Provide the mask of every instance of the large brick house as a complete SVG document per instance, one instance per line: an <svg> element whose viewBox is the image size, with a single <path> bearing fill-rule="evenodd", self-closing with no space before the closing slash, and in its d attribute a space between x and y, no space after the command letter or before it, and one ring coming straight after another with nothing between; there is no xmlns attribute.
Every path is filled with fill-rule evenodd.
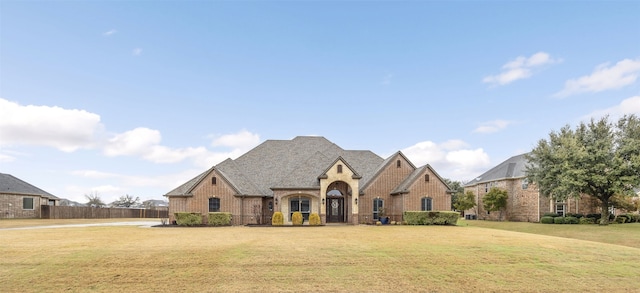
<svg viewBox="0 0 640 293"><path fill-rule="evenodd" d="M58 205L59 198L39 188L9 174L0 173L0 218L40 218L40 205Z"/></svg>
<svg viewBox="0 0 640 293"><path fill-rule="evenodd" d="M465 211L466 218L498 220L500 212L489 212L484 209L482 198L488 193L491 188L496 187L506 190L508 195L507 206L502 215L504 220L515 221L538 222L544 213L555 213L564 215L568 213L577 213L586 214L598 212L598 203L587 195L577 199L572 198L565 201L558 201L541 195L536 185L528 182L526 178L526 166L528 162L524 153L510 158L465 184L464 188L465 192L470 191L475 195L476 205L474 209Z"/></svg>
<svg viewBox="0 0 640 293"><path fill-rule="evenodd" d="M301 211L306 220L311 213L318 213L323 223L369 223L379 218L382 212L392 220L401 221L403 211L414 210L451 210L451 190L431 166L427 165L417 168L400 151L385 159L368 150L345 150L323 137L308 137L303 136L288 140L268 140L236 159L228 159L216 165L164 195L169 199L170 222L176 212L196 212L204 216L211 212L231 212L234 225L268 223L274 211L282 212L286 223L291 223L291 213Z"/></svg>

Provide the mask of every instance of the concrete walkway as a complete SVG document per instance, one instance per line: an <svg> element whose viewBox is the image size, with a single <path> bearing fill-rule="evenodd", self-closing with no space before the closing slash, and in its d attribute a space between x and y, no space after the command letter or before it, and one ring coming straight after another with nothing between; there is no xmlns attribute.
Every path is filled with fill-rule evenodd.
<svg viewBox="0 0 640 293"><path fill-rule="evenodd" d="M160 221L135 221L133 222L113 222L101 223L79 224L68 224L60 225L38 226L23 227L11 228L0 228L0 230L24 230L41 229L64 228L88 227L111 226L138 226L142 228L148 228L154 226L162 224Z"/></svg>

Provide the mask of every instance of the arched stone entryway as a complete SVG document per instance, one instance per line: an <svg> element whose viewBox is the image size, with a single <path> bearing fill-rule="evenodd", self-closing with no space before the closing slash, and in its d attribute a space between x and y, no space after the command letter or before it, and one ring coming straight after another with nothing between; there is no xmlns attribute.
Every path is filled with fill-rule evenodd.
<svg viewBox="0 0 640 293"><path fill-rule="evenodd" d="M326 198L326 223L345 223L349 221L350 208L349 204L351 195L351 190L349 186L346 182L340 181L335 181L330 184L327 189Z"/></svg>

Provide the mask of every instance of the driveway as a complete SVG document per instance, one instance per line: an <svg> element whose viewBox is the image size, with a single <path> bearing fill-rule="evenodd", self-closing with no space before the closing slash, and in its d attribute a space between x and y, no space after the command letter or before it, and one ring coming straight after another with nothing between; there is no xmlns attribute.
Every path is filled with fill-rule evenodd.
<svg viewBox="0 0 640 293"><path fill-rule="evenodd" d="M160 225L160 221L134 221L132 222L115 222L99 223L77 224L52 225L44 226L16 227L18 228L0 228L0 230L24 230L41 229L64 228L87 227L112 226L138 226L144 228L148 228L153 226Z"/></svg>

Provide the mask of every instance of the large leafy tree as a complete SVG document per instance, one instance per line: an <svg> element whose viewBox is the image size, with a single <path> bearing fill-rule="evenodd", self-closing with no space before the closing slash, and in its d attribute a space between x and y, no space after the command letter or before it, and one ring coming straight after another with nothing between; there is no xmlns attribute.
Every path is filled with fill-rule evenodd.
<svg viewBox="0 0 640 293"><path fill-rule="evenodd" d="M459 211L463 211L471 209L475 207L476 205L475 199L475 195L472 191L468 191L462 195L458 196L453 204L454 209Z"/></svg>
<svg viewBox="0 0 640 293"><path fill-rule="evenodd" d="M542 195L559 200L564 200L570 197L578 197L584 194L597 199L601 204L601 224L607 224L609 217L609 209L611 202L615 195L626 196L631 195L634 187L640 186L640 120L634 115L619 118L618 123L611 123L607 117L596 120L592 119L589 123L581 123L573 130L568 125L562 128L557 132L551 132L548 139L542 139L527 157L529 161L527 168L527 176L530 182L536 182Z"/></svg>
<svg viewBox="0 0 640 293"><path fill-rule="evenodd" d="M443 178L444 182L448 185L452 193L451 202L453 208L457 209L454 204L458 201L458 198L463 196L464 194L464 182L459 181L455 181L447 178Z"/></svg>
<svg viewBox="0 0 640 293"><path fill-rule="evenodd" d="M506 190L494 187L489 190L489 192L483 196L483 205L486 211L500 211L499 220L502 220L502 214L507 205L508 194Z"/></svg>

